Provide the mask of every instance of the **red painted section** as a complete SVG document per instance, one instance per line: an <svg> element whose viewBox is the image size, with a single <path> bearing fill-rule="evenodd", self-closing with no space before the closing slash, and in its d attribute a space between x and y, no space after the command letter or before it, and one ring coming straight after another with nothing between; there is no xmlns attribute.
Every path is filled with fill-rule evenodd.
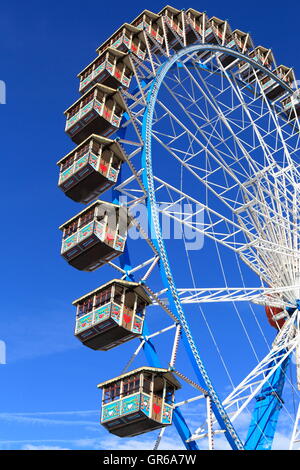
<svg viewBox="0 0 300 470"><path fill-rule="evenodd" d="M153 405L153 409L154 413L158 414L161 410L161 407L158 405L154 403Z"/></svg>
<svg viewBox="0 0 300 470"><path fill-rule="evenodd" d="M268 320L270 325L275 328L277 329L281 329L285 322L286 321L285 318L279 320L275 320L274 317L275 316L280 313L283 312L283 309L278 307L274 307L266 306L265 309Z"/></svg>
<svg viewBox="0 0 300 470"><path fill-rule="evenodd" d="M114 240L114 235L113 235L109 233L106 234L106 238L109 242L110 241Z"/></svg>

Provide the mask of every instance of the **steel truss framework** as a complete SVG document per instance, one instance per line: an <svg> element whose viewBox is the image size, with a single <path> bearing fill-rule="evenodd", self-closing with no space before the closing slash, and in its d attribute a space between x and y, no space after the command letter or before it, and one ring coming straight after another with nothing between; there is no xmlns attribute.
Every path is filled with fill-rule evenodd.
<svg viewBox="0 0 300 470"><path fill-rule="evenodd" d="M134 54L129 55L134 75L132 88L121 91L128 107L117 135L126 157L128 170L114 190L115 201L126 206L132 216L132 224L148 246L149 255L135 263L135 255L126 250L119 265L109 262L123 279L135 279L142 283L153 301L170 318L170 325L151 334L146 323L140 343L123 370L127 370L141 351L145 352L149 365L161 366L153 341L173 329L174 339L169 366L179 377L196 391L196 396L174 405L174 424L187 449L197 449L198 440L205 437L211 450L214 445L214 437L224 434L232 449L271 448L278 416L273 413L281 399L287 361L299 345L299 237L297 208L299 201L299 121L284 118L280 102L267 99L259 77L261 72L268 75L290 95L294 92L273 73L246 55L222 45L204 44L201 38L194 45L186 47L185 35L181 40L183 48L178 52L172 53L167 36L169 25L163 21L164 43L160 43L146 30L142 31L148 54L143 62ZM237 387L222 402L213 386L193 337L183 306L230 302L250 302L284 308L287 320L267 354ZM164 239L161 222L162 216L174 222L182 231L186 229L205 238L219 250L228 250L255 274L260 283L254 287L224 285L220 287L177 286L168 257L168 244ZM264 413L255 409L245 446L234 427L235 420L261 392L264 398L269 391L275 399L264 401ZM206 417L202 425L191 432L179 408L197 400L203 401ZM196 378L192 380L176 369L176 358L180 343L185 348ZM240 62L246 62L255 79L251 84L241 79L237 68ZM170 173L159 171L157 161L157 149L170 158ZM143 225L133 213L143 203L147 210L149 226ZM220 63L222 54L233 56L235 60L226 68ZM157 450L165 432L161 430L154 445ZM292 441L297 442L299 431L296 421ZM184 174L193 181L193 187L184 184ZM169 174L177 169L181 178L169 178ZM158 272L161 277L161 289L156 289ZM211 53L204 60L199 57L205 52ZM205 214L200 221L198 216L201 211Z"/></svg>

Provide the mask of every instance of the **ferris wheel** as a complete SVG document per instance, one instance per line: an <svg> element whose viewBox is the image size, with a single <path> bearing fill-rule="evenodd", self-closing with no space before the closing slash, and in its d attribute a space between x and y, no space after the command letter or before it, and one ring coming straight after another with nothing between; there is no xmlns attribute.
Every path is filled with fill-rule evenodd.
<svg viewBox="0 0 300 470"><path fill-rule="evenodd" d="M191 9L181 11L168 6L157 14L146 10L130 23L125 23L97 49L98 57L79 74L81 97L66 110L66 132L77 146L57 163L60 167L59 186L68 197L87 206L61 226L63 237L61 254L71 266L84 271L93 271L99 268L101 284L73 302L77 310L75 334L84 345L114 358L116 369L110 377L102 377L99 386L103 391L101 423L112 435L127 438L149 432L156 450L175 429L184 447L191 450L226 446L233 449L271 449L277 428L281 432L280 416L284 416L285 432L291 436L289 448L296 448L299 441L300 333L299 329L300 285L298 206L300 198L299 147L300 98L292 68L276 64L273 52L262 46L255 47L249 34L230 27L228 22Z"/></svg>

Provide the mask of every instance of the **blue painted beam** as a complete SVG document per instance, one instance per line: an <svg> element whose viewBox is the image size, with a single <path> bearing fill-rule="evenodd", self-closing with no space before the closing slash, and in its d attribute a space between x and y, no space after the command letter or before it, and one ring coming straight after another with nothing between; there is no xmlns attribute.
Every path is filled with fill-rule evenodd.
<svg viewBox="0 0 300 470"><path fill-rule="evenodd" d="M252 418L245 444L245 449L250 450L271 450L275 434L280 411L283 405L282 395L285 379L286 370L290 360L290 356L288 356L276 370L265 384L260 392L256 397L256 404L252 416ZM268 367L274 367L279 359L274 359L269 365Z"/></svg>
<svg viewBox="0 0 300 470"><path fill-rule="evenodd" d="M198 446L195 440L187 443L188 442L185 441L191 437L191 433L181 412L179 408L180 407L176 407L173 412L173 421L178 433L182 440L187 450L199 450Z"/></svg>
<svg viewBox="0 0 300 470"><path fill-rule="evenodd" d="M143 333L143 337L145 340L145 342L143 346L143 350L145 354L147 361L150 365L152 367L154 367L161 368L162 366L157 353L156 349L151 340L145 338L149 335L149 331L148 326L146 321L144 321Z"/></svg>

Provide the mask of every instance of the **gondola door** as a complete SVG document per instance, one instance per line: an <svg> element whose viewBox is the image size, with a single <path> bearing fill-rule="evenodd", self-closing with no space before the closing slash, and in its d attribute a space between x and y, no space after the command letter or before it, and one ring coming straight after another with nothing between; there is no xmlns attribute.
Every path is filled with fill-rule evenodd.
<svg viewBox="0 0 300 470"><path fill-rule="evenodd" d="M124 301L123 309L122 326L127 329L130 330L132 329L134 313L134 307L136 300L136 294L130 289L126 291Z"/></svg>
<svg viewBox="0 0 300 470"><path fill-rule="evenodd" d="M156 421L161 422L162 411L163 405L163 398L154 394L153 396L152 407L152 411L151 418L155 420Z"/></svg>
<svg viewBox="0 0 300 470"><path fill-rule="evenodd" d="M125 305L124 305L123 309L122 326L127 329L131 331L133 319L133 309L130 308Z"/></svg>

